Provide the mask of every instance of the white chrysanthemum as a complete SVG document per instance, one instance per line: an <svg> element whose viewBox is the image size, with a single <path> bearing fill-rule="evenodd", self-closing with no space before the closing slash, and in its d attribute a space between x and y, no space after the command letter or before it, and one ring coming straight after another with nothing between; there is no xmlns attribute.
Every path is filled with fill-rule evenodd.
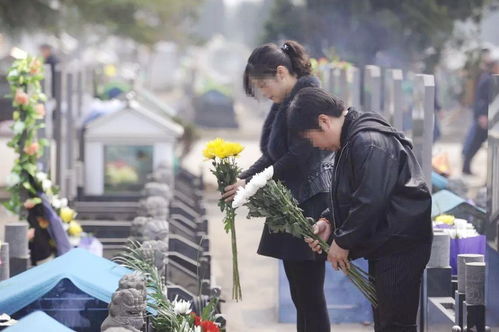
<svg viewBox="0 0 499 332"><path fill-rule="evenodd" d="M6 178L6 183L9 187L18 184L20 182L20 178L18 174L16 173L10 173Z"/></svg>
<svg viewBox="0 0 499 332"><path fill-rule="evenodd" d="M48 175L46 173L42 172L37 172L36 177L39 181L43 181L47 179L48 179Z"/></svg>
<svg viewBox="0 0 499 332"><path fill-rule="evenodd" d="M48 191L50 188L51 190L52 184L51 180L47 179L44 179L42 182L42 187L44 191Z"/></svg>
<svg viewBox="0 0 499 332"><path fill-rule="evenodd" d="M262 171L262 173L258 173L255 175L254 176L248 184L248 186L253 187L255 188L253 189L252 187L252 194L247 196L249 197L253 196L256 192L259 189L265 186L267 182L267 178L266 180L265 175Z"/></svg>
<svg viewBox="0 0 499 332"><path fill-rule="evenodd" d="M272 179L274 174L274 170L273 166L269 166L262 172L265 179L268 181Z"/></svg>
<svg viewBox="0 0 499 332"><path fill-rule="evenodd" d="M192 310L191 308L191 304L189 301L181 300L177 300L177 297L172 303L174 307L174 310L175 314L179 315L183 315L190 314Z"/></svg>
<svg viewBox="0 0 499 332"><path fill-rule="evenodd" d="M234 209L239 207L243 205L247 202L246 189L245 187L239 187L234 198L233 203L232 201L232 206Z"/></svg>
<svg viewBox="0 0 499 332"><path fill-rule="evenodd" d="M68 207L68 199L66 198L62 198L60 201L60 207L63 208Z"/></svg>
<svg viewBox="0 0 499 332"><path fill-rule="evenodd" d="M51 205L56 209L60 209L62 207L61 204L61 200L58 195L53 195L51 201Z"/></svg>
<svg viewBox="0 0 499 332"><path fill-rule="evenodd" d="M232 207L235 208L239 207L243 205L247 202L249 198L256 194L259 189L264 187L267 183L273 176L273 166L270 166L263 171L254 175L244 188L240 187L236 193L236 195L232 204Z"/></svg>

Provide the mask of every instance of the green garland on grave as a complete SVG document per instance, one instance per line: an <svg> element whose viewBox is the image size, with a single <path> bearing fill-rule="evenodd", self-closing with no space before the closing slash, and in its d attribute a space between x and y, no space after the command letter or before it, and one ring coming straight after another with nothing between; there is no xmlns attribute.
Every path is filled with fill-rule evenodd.
<svg viewBox="0 0 499 332"><path fill-rule="evenodd" d="M14 122L11 127L14 134L13 138L8 142L8 146L14 150L17 156L10 174L7 179L10 198L4 205L10 211L19 216L19 220L25 220L28 214L28 210L41 203L40 193L45 193L48 197L52 206L65 223L64 227L70 237L79 237L82 232L81 226L74 219L76 215L75 211L68 207L67 199L58 197L59 188L53 184L48 175L38 168L38 160L43 154L44 148L50 144L46 138L38 138L37 132L44 127L45 108L44 104L48 98L42 93L41 82L44 78L43 62L40 58L28 56L14 62L10 68L7 76L10 86L10 96L13 100L12 104L14 108L13 117ZM43 230L48 227L48 221L41 217L38 222Z"/></svg>
<svg viewBox="0 0 499 332"><path fill-rule="evenodd" d="M48 145L47 139L38 139L37 132L45 124L41 121L45 114L44 104L46 97L42 92L40 83L43 78L43 63L39 58L28 56L24 58L16 60L9 69L7 78L9 82L11 92L9 96L14 100L12 104L14 108L13 117L14 122L11 128L14 134L13 138L8 142L8 146L12 148L17 155L13 168L7 180L9 186L10 200L5 203L6 208L17 215L22 219L27 216L27 209L42 202L37 193L44 190L44 182L37 180L37 159L43 155L43 148ZM48 182L45 182L45 189L52 189L47 187Z"/></svg>

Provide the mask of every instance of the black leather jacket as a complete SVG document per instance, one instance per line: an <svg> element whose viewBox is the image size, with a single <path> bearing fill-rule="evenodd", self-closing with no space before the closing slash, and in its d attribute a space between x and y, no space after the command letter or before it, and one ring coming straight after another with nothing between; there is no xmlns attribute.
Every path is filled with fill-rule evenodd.
<svg viewBox="0 0 499 332"><path fill-rule="evenodd" d="M350 258L354 259L359 257L374 258L406 250L423 243L432 243L431 195L423 177L422 171L412 151L412 143L387 123L380 115L373 113L360 113L350 108L342 128L341 141L341 148L336 157L336 163L332 181L331 200L332 207L322 215L333 221L335 231L332 237L340 247L350 250Z"/></svg>

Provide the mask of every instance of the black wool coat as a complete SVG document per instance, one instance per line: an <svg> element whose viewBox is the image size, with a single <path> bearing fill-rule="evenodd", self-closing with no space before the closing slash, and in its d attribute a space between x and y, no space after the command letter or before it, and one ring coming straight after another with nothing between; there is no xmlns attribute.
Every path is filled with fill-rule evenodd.
<svg viewBox="0 0 499 332"><path fill-rule="evenodd" d="M334 153L319 150L315 148L305 139L292 134L287 128L287 115L289 106L296 93L306 87L319 87L319 81L314 76L302 76L297 82L288 97L281 104L273 104L263 126L260 142L260 148L262 155L249 169L240 174L240 178L248 181L252 176L270 166L274 166L274 179L280 181L287 186L304 211L305 216L318 219L321 213L328 205L327 199L330 188L334 157ZM322 259L321 256L314 254L303 240L284 233L271 233L269 228L265 225L258 250L259 254L286 260L311 260Z"/></svg>

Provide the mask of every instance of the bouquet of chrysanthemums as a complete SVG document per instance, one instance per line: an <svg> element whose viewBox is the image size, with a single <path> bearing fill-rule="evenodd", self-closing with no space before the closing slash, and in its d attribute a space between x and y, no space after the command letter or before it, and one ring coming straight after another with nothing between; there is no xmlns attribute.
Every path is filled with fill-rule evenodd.
<svg viewBox="0 0 499 332"><path fill-rule="evenodd" d="M329 252L329 245L314 233L313 226L314 220L305 217L300 209L296 200L292 197L291 193L281 182L272 180L274 167L270 166L260 173L256 174L246 185L245 187L238 190L233 201L233 208L237 208L245 205L249 210L247 218L256 217L262 217L266 218L266 223L272 232L286 232L300 238L311 238L319 241L321 249L325 252ZM350 268L345 272L349 278L358 288L371 303L373 306L377 306L376 294L372 278L364 271L353 264L350 264Z"/></svg>
<svg viewBox="0 0 499 332"><path fill-rule="evenodd" d="M207 143L203 153L204 157L212 161L212 167L211 172L217 177L218 190L223 194L226 187L235 183L241 170L237 165L236 158L244 148L241 144L225 141L222 139L218 138ZM231 204L220 198L218 205L223 213L225 211L224 224L225 231L231 233L231 238L233 261L233 288L232 292L233 298L237 301L242 299L242 293L239 276L237 254L236 232L234 223L235 217L235 209Z"/></svg>

